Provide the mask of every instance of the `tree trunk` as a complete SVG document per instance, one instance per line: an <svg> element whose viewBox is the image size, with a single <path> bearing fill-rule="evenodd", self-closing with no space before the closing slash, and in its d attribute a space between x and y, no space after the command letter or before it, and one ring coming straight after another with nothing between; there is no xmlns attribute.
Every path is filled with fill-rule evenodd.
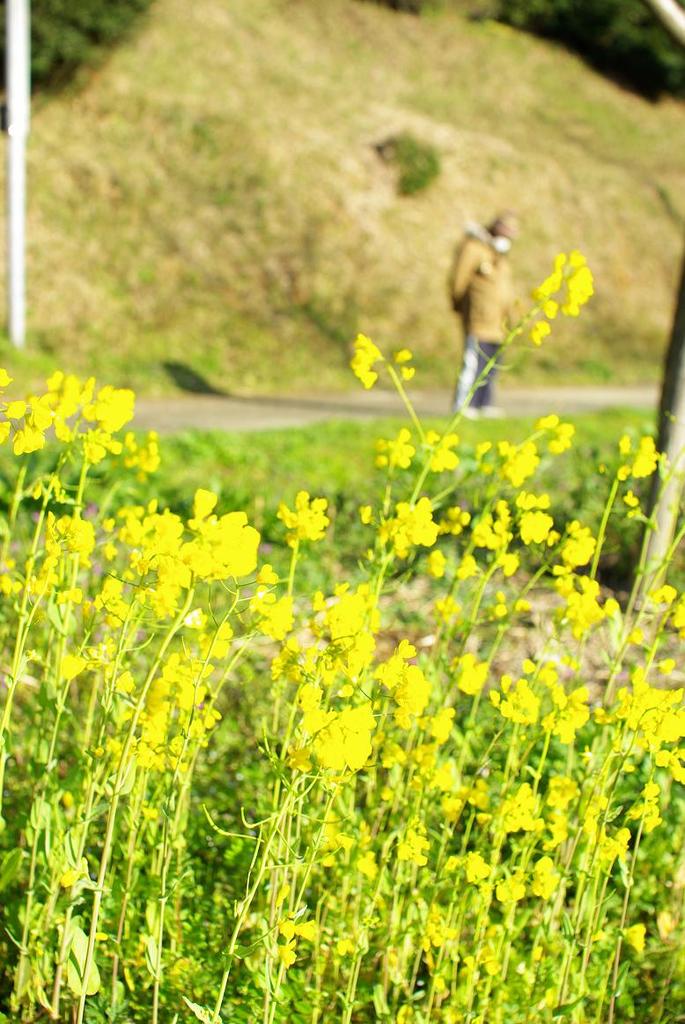
<svg viewBox="0 0 685 1024"><path fill-rule="evenodd" d="M644 556L641 566L643 574L638 583L638 596L641 600L664 572L664 559L675 534L685 474L685 262L684 258L674 320L664 368L658 427L658 449L668 456L668 476L662 488L659 479L655 479L652 489L650 511L654 527L645 538ZM675 41L685 48L685 10L677 0L644 0Z"/></svg>
<svg viewBox="0 0 685 1024"><path fill-rule="evenodd" d="M665 360L662 390L659 412L658 437L657 448L668 456L667 476L664 484L657 478L654 482L652 494L652 516L654 527L647 536L644 564L644 575L640 585L641 597L654 584L661 574L663 560L674 537L685 476L685 263L684 259L671 336Z"/></svg>

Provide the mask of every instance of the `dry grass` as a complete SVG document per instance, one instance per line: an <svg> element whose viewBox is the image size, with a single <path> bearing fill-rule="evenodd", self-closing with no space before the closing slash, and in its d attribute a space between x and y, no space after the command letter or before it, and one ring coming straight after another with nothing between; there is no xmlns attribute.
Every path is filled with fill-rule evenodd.
<svg viewBox="0 0 685 1024"><path fill-rule="evenodd" d="M456 13L418 19L354 0L257 0L228 4L223 0L158 0L138 34L71 92L36 103L30 158L30 354L16 363L20 378L28 379L56 363L157 392L171 386L164 363L186 363L217 387L235 391L345 387L348 339L360 327L386 344L408 343L419 351L425 386L451 377L458 351L456 326L446 305L445 280L450 254L465 217L485 217L502 205L518 208L525 228L514 257L522 294L544 273L557 248L582 247L596 272L599 293L582 331L569 333L525 363L526 379L642 379L656 376L672 310L683 226L685 120L680 102L648 103L601 78L565 51L490 22L472 23ZM443 171L431 188L414 197L398 197L392 170L377 157L373 143L406 130L439 149Z"/></svg>

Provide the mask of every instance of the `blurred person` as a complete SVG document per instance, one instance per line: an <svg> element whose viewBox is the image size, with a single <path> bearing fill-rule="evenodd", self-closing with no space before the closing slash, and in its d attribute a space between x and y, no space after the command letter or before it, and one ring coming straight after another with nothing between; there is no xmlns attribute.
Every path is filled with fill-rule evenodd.
<svg viewBox="0 0 685 1024"><path fill-rule="evenodd" d="M490 225L466 224L464 237L456 251L449 282L452 306L461 318L465 335L463 360L453 403L453 411L462 410L467 417L503 415L493 403L493 388L497 365L496 360L475 391L471 392L492 358L498 356L506 331L506 324L513 305L513 290L511 270L508 254L513 240L518 234L518 218L510 211L504 211L496 216Z"/></svg>

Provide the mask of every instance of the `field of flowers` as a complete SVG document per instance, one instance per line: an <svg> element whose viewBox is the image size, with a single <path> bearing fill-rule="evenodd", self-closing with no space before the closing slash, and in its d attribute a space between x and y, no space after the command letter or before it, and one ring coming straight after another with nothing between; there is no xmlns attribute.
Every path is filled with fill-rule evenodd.
<svg viewBox="0 0 685 1024"><path fill-rule="evenodd" d="M55 373L43 395L1 403L0 438L15 470L0 541L0 1020L176 1024L180 1022L534 1024L682 1020L685 1001L685 804L685 715L680 654L685 633L685 597L668 578L669 567L637 565L633 593L613 596L598 579L603 549L617 522L646 523L640 496L655 474L666 480L669 469L650 437L617 439L616 465L585 468L603 510L593 526L557 514L554 498L534 482L549 461L568 457L574 428L554 415L541 418L527 437L464 446L457 417L441 432L419 422L406 389L414 373L408 349L388 357L360 334L351 367L366 388L386 373L405 400L409 424L375 446L382 487L374 502L359 506L357 565L311 578L306 565L330 534L328 502L300 490L277 509L282 543L266 554L255 526L206 487L196 491L188 517L169 511L154 498L159 444L124 431L135 407L133 393ZM557 315L577 315L592 293L592 277L579 253L560 256L507 345L545 342ZM146 498L122 502L127 474ZM683 528L668 553L674 562Z"/></svg>

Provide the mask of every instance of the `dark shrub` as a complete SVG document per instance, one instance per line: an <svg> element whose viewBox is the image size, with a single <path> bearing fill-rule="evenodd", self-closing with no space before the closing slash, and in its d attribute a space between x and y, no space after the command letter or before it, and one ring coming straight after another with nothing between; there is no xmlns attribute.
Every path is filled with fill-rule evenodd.
<svg viewBox="0 0 685 1024"><path fill-rule="evenodd" d="M611 74L652 98L665 91L685 96L685 52L676 45L658 20L641 0L497 0L498 18L512 25L563 42L576 50L601 70Z"/></svg>
<svg viewBox="0 0 685 1024"><path fill-rule="evenodd" d="M31 4L31 72L34 86L53 86L65 83L82 64L93 61L107 48L124 36L143 12L151 5L152 0L34 0ZM2 66L4 75L4 33L0 42Z"/></svg>
<svg viewBox="0 0 685 1024"><path fill-rule="evenodd" d="M398 192L402 195L411 195L427 187L440 173L440 160L438 151L432 146L417 139L409 133L401 133L386 140L376 146L377 152L385 161L394 165L398 171Z"/></svg>

